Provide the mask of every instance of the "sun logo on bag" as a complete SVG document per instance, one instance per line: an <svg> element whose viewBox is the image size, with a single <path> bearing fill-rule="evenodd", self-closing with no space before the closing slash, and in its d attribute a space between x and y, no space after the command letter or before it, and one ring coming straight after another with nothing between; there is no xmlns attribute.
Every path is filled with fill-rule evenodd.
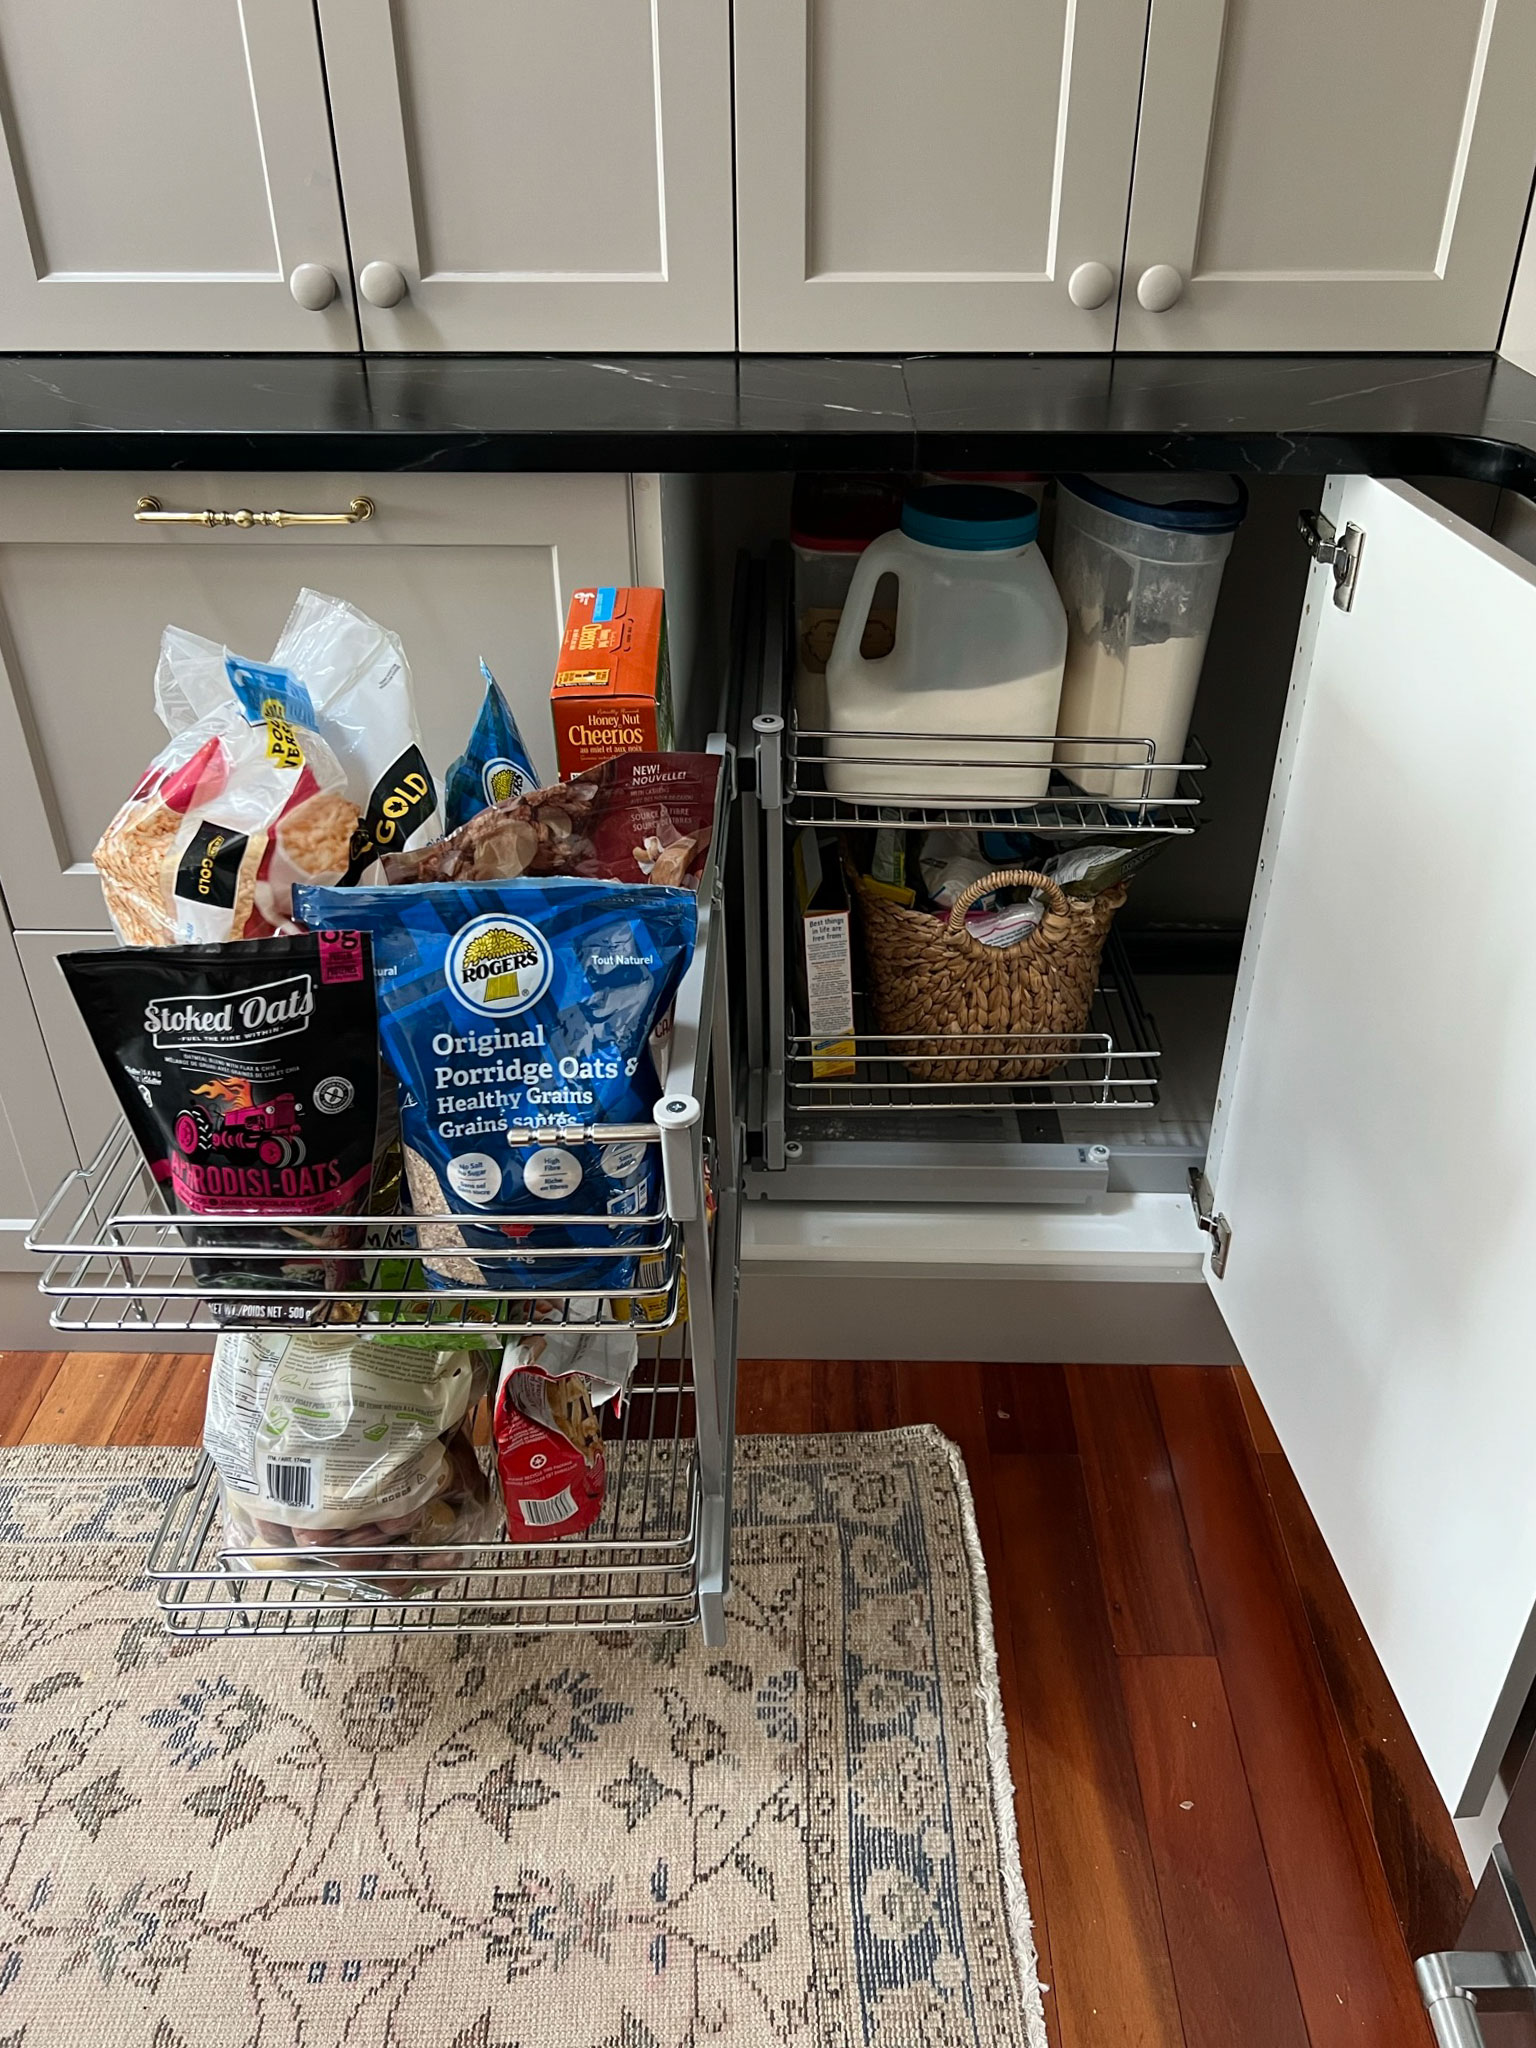
<svg viewBox="0 0 1536 2048"><path fill-rule="evenodd" d="M529 777L510 761L502 757L497 757L486 764L483 774L482 784L487 801L491 805L517 800L534 786Z"/></svg>
<svg viewBox="0 0 1536 2048"><path fill-rule="evenodd" d="M514 1014L536 1002L548 987L553 967L551 952L540 933L525 921L496 914L473 919L458 932L449 949L444 969L448 989L465 1007L483 1015L498 1017Z"/></svg>

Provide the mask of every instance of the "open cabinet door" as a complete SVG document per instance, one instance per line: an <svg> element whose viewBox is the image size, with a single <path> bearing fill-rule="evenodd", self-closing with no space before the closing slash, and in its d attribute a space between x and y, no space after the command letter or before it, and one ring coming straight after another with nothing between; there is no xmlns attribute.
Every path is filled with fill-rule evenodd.
<svg viewBox="0 0 1536 2048"><path fill-rule="evenodd" d="M1341 536L1351 522L1364 533L1350 609L1337 606L1331 568L1312 570L1222 1083L1208 1178L1228 1235L1224 1271L1211 1287L1440 1789L1455 1814L1479 1812L1536 1669L1536 727L1536 571L1408 486L1355 478L1328 482L1322 510Z"/></svg>

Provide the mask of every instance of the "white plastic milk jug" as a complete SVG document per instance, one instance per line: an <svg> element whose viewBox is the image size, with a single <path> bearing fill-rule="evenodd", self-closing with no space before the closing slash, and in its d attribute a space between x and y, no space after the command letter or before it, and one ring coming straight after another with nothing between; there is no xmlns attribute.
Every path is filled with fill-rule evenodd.
<svg viewBox="0 0 1536 2048"><path fill-rule="evenodd" d="M1067 645L1067 623L1060 598L1036 543L1039 508L1015 492L987 485L937 485L916 490L903 509L901 528L870 543L856 569L827 666L828 718L825 777L829 790L871 801L923 803L933 798L1015 801L1041 797L1047 790ZM887 573L898 583L893 650L878 659L865 659L860 644L876 587Z"/></svg>

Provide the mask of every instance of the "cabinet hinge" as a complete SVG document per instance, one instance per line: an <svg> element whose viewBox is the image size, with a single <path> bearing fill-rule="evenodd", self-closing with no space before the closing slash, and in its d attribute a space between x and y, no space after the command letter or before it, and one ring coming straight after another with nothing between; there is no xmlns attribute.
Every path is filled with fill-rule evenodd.
<svg viewBox="0 0 1536 2048"><path fill-rule="evenodd" d="M1225 1217L1215 1212L1213 1191L1203 1171L1197 1167L1189 1170L1190 1196L1199 1228L1208 1233L1212 1239L1211 1274L1217 1280L1224 1277L1231 1241L1231 1229Z"/></svg>
<svg viewBox="0 0 1536 2048"><path fill-rule="evenodd" d="M1332 568L1334 580L1333 600L1337 608L1348 611L1352 605L1364 538L1364 530L1352 522L1347 522L1341 539L1332 523L1318 510L1305 510L1298 515L1299 530L1313 561Z"/></svg>

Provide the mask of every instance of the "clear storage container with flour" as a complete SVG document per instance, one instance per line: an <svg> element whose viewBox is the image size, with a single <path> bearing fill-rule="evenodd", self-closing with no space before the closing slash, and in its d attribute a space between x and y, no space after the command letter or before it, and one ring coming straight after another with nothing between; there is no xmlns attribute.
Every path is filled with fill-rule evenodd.
<svg viewBox="0 0 1536 2048"><path fill-rule="evenodd" d="M1063 774L1086 794L1124 804L1170 798L1176 793L1177 767L1147 765L1181 761L1226 558L1246 508L1246 489L1237 477L1218 475L1078 476L1062 479L1059 494L1054 568L1067 613L1069 640L1055 761Z"/></svg>
<svg viewBox="0 0 1536 2048"><path fill-rule="evenodd" d="M900 803L951 797L1007 802L1043 797L1049 782L1067 638L1063 607L1036 543L1039 508L1018 493L991 486L930 486L914 492L903 510L901 528L869 544L854 574L827 668L828 720L824 772L828 788L842 795ZM897 584L896 637L890 653L873 661L860 650L864 627L881 576L890 574Z"/></svg>

